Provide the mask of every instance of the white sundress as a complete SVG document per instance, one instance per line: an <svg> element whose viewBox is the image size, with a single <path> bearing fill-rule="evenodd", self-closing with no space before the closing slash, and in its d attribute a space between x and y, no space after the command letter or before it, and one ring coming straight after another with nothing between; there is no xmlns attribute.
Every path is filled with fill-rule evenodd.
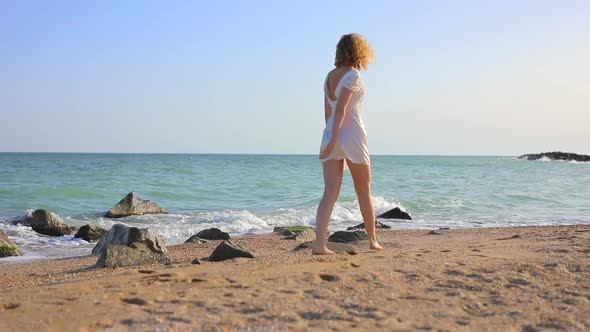
<svg viewBox="0 0 590 332"><path fill-rule="evenodd" d="M324 129L321 144L321 151L325 148L331 140L336 106L343 87L353 91L353 95L345 111L345 115L340 132L340 136L338 142L333 151L329 156L320 160L323 162L332 159L340 160L347 159L356 164L370 164L367 135L365 129L360 113L365 90L364 84L361 80L359 70L352 69L343 75L335 90L336 100L331 100L327 85L328 81L328 76L324 84L324 92L332 111Z"/></svg>

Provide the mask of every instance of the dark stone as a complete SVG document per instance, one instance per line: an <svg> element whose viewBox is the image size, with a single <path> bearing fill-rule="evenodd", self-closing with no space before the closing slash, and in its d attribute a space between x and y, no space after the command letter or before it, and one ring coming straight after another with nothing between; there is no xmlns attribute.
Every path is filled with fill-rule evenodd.
<svg viewBox="0 0 590 332"><path fill-rule="evenodd" d="M301 232L285 237L285 239L291 239L301 241L313 241L316 237L315 231L312 229L306 229Z"/></svg>
<svg viewBox="0 0 590 332"><path fill-rule="evenodd" d="M377 218L388 219L397 219L408 220L412 220L411 216L407 212L402 210L398 207L396 207L377 216Z"/></svg>
<svg viewBox="0 0 590 332"><path fill-rule="evenodd" d="M106 230L98 226L94 225L85 225L81 227L80 228L74 236L76 238L81 238L88 242L100 240L107 232Z"/></svg>
<svg viewBox="0 0 590 332"><path fill-rule="evenodd" d="M443 235L443 233L433 230L432 230L425 235Z"/></svg>
<svg viewBox="0 0 590 332"><path fill-rule="evenodd" d="M209 241L199 237L200 236L194 235L192 236L183 243L196 243L200 244L201 243L205 243L209 242Z"/></svg>
<svg viewBox="0 0 590 332"><path fill-rule="evenodd" d="M129 246L116 244L112 245L108 245L105 252L100 257L97 262L97 266L102 267L107 267L111 268L132 266L152 264L158 263L163 264L170 262L170 257L166 254L154 252L143 243L133 243Z"/></svg>
<svg viewBox="0 0 590 332"><path fill-rule="evenodd" d="M116 244L120 245L129 246L133 243L142 243L153 252L168 255L168 253L163 239L146 229L141 229L134 227L129 227L122 224L116 224L104 235L93 249L92 252L93 255L101 255L106 251L107 246Z"/></svg>
<svg viewBox="0 0 590 332"><path fill-rule="evenodd" d="M349 227L348 226L347 230L360 230L365 229L365 227L364 223L361 223L355 226ZM390 229L391 227L387 225L380 222L376 221L376 229Z"/></svg>
<svg viewBox="0 0 590 332"><path fill-rule="evenodd" d="M536 154L527 154L519 156L518 159L531 160L538 160L544 158L544 157L553 160L575 161L582 162L590 162L590 155L582 155L574 153L570 153L557 151L558 152L547 152Z"/></svg>
<svg viewBox="0 0 590 332"><path fill-rule="evenodd" d="M338 231L334 233L328 238L328 242L349 243L357 242L359 241L368 239L368 237L366 233L362 231Z"/></svg>
<svg viewBox="0 0 590 332"><path fill-rule="evenodd" d="M147 200L140 199L135 192L131 192L105 214L105 217L112 218L119 218L128 216L133 215L156 214L166 214L167 212L162 208L154 202Z"/></svg>
<svg viewBox="0 0 590 332"><path fill-rule="evenodd" d="M228 240L230 239L230 235L228 233L224 232L217 228L209 228L211 229L206 229L201 231L196 234L196 236L202 239L211 240Z"/></svg>
<svg viewBox="0 0 590 332"><path fill-rule="evenodd" d="M195 265L200 265L201 263L201 261L200 260L196 258L197 259L194 259L191 263Z"/></svg>
<svg viewBox="0 0 590 332"><path fill-rule="evenodd" d="M8 238L6 234L2 231L0 231L0 258L11 256L21 256L22 254L19 249L17 245L9 239Z"/></svg>
<svg viewBox="0 0 590 332"><path fill-rule="evenodd" d="M210 261L221 261L234 258L241 257L250 258L254 258L254 254L247 249L233 242L228 240L229 241L224 241L219 244L214 250L211 254L209 258Z"/></svg>
<svg viewBox="0 0 590 332"><path fill-rule="evenodd" d="M38 209L27 215L26 220L26 224L32 227L32 229L38 233L45 235L52 236L57 236L70 235L76 230L75 226L68 225L64 223L58 215L52 212L47 211L43 209Z"/></svg>
<svg viewBox="0 0 590 332"><path fill-rule="evenodd" d="M341 278L339 276L331 274L324 274L322 273L319 275L320 279L321 279L325 281L332 282L341 280Z"/></svg>
<svg viewBox="0 0 590 332"><path fill-rule="evenodd" d="M291 236L295 234L297 234L307 229L313 230L313 228L312 227L304 226L282 226L278 227L274 227L273 232L274 233L278 233L284 236Z"/></svg>
<svg viewBox="0 0 590 332"><path fill-rule="evenodd" d="M135 297L137 298L128 298L122 299L122 301L128 304L133 304L142 306L147 304L147 301L143 299L139 298Z"/></svg>

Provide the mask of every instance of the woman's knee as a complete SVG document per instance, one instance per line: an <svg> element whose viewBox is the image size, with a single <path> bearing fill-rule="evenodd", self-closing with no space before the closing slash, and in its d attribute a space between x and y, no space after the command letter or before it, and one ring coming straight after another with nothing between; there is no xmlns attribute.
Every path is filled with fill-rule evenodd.
<svg viewBox="0 0 590 332"><path fill-rule="evenodd" d="M355 185L355 191L358 197L370 197L371 195L371 188L370 184L363 184L359 185Z"/></svg>

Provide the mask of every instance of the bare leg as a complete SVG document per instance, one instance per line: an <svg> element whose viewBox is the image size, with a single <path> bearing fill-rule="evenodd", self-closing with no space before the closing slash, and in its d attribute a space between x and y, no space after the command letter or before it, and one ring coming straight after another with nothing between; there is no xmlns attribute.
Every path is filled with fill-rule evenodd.
<svg viewBox="0 0 590 332"><path fill-rule="evenodd" d="M312 254L333 254L335 253L326 247L327 240L326 235L328 231L328 226L334 205L338 197L342 181L343 169L343 160L329 160L322 163L325 185L322 199L318 207L316 219L316 239L312 245Z"/></svg>
<svg viewBox="0 0 590 332"><path fill-rule="evenodd" d="M381 250L384 248L378 243L376 236L376 225L374 205L371 190L371 172L370 165L359 164L355 164L347 160L348 165L352 175L355 189L359 201L359 205L370 244L370 249Z"/></svg>

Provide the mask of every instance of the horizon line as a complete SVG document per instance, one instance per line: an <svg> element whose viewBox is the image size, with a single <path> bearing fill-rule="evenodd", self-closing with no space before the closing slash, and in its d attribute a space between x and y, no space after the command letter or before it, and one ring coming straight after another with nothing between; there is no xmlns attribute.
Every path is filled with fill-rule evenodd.
<svg viewBox="0 0 590 332"><path fill-rule="evenodd" d="M188 152L64 152L54 151L50 152L32 151L21 151L17 152L13 151L0 151L0 154L97 154L95 155L104 154L117 154L124 155L122 154L139 155L229 155L276 156L311 156L318 155L315 153L231 153L233 152L228 153L222 152L218 153ZM518 156L520 155L508 154L372 154L369 156L426 156L455 157L511 157Z"/></svg>

